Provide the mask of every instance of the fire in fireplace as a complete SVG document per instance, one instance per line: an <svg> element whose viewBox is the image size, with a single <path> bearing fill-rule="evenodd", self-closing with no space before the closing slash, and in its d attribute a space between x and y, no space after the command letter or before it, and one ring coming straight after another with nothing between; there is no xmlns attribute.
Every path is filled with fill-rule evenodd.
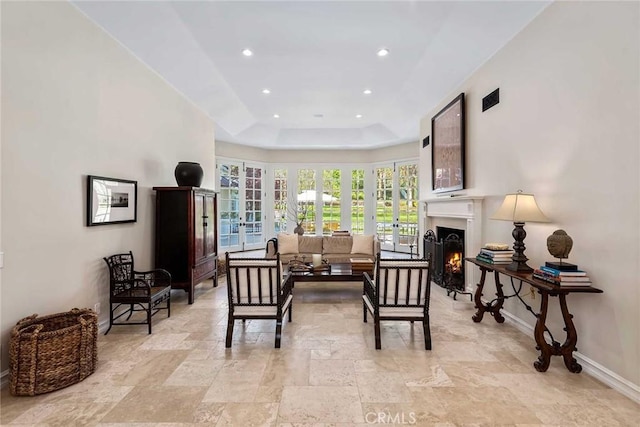
<svg viewBox="0 0 640 427"><path fill-rule="evenodd" d="M428 230L423 237L423 254L432 254L432 273L433 281L442 287L446 288L449 295L453 291L455 299L455 293L461 293L465 289L464 266L463 262L464 256L464 230L445 227L436 227L436 233L432 230Z"/></svg>

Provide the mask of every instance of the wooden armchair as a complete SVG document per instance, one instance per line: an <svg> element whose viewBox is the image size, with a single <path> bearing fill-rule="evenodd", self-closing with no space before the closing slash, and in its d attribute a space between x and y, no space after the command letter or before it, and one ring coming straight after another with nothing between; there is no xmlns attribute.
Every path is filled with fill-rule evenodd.
<svg viewBox="0 0 640 427"><path fill-rule="evenodd" d="M134 260L132 252L119 254L103 258L108 265L110 276L110 323L105 335L109 332L113 325L129 325L148 324L148 334L152 333L151 317L162 309L167 309L167 317L170 317L171 276L169 272L162 269L140 272L134 270ZM146 311L146 320L127 322L135 311ZM124 322L115 323L117 319L128 314Z"/></svg>
<svg viewBox="0 0 640 427"><path fill-rule="evenodd" d="M288 311L290 323L292 319L292 284L288 276L282 278L282 269L279 252L274 259L242 258L230 258L226 252L227 272L228 298L229 305L228 320L226 339L226 348L231 347L235 319L247 320L246 319L276 319L275 348L280 348L281 340L282 321L284 314Z"/></svg>
<svg viewBox="0 0 640 427"><path fill-rule="evenodd" d="M381 348L380 325L380 320L395 320L422 321L426 350L431 350L431 340L429 320L430 286L430 259L381 259L379 253L377 253L373 280L366 271L363 275L364 279L363 294L363 312L364 322L367 322L367 310L371 313L374 319L375 341L376 350Z"/></svg>

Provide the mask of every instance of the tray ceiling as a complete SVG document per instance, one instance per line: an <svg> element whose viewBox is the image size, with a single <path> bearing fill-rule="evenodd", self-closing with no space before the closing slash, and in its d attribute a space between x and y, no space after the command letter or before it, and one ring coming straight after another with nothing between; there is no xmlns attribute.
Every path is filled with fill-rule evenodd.
<svg viewBox="0 0 640 427"><path fill-rule="evenodd" d="M372 148L419 140L419 120L453 91L462 82L528 24L550 2L506 1L487 2L321 1L248 2L244 1L76 1L74 5L207 114L216 124L216 139L265 148L297 149ZM388 56L380 57L376 53L382 46L390 50ZM249 58L241 53L247 47L254 53Z"/></svg>

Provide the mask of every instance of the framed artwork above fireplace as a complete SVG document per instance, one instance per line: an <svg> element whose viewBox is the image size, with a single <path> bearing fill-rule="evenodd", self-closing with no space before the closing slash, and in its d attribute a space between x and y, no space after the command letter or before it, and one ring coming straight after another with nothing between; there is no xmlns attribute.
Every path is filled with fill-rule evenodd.
<svg viewBox="0 0 640 427"><path fill-rule="evenodd" d="M436 193L448 192L465 189L465 112L464 93L461 93L452 101L433 117L431 123L432 169L432 190Z"/></svg>

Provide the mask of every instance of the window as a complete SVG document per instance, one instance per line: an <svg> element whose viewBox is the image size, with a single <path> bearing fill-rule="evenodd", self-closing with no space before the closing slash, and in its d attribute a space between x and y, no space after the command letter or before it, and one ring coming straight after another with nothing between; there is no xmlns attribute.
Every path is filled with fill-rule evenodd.
<svg viewBox="0 0 640 427"><path fill-rule="evenodd" d="M364 234L365 220L365 194L364 190L365 180L365 171L362 169L355 169L351 171L352 178L351 181L351 230L352 234Z"/></svg>
<svg viewBox="0 0 640 427"><path fill-rule="evenodd" d="M340 229L341 219L341 169L332 169L330 170L323 170L323 174L322 205L322 235L331 235L333 231Z"/></svg>
<svg viewBox="0 0 640 427"><path fill-rule="evenodd" d="M297 221L302 220L302 226L307 234L315 234L316 229L315 218L316 220L315 205L316 172L315 169L298 169L298 175L297 214L298 218L293 220Z"/></svg>
<svg viewBox="0 0 640 427"><path fill-rule="evenodd" d="M235 252L236 251L256 249L263 247L266 240L263 232L264 216L264 169L261 165L245 163L222 159L217 162L218 176L220 192L218 199L219 223L219 248L223 251Z"/></svg>
<svg viewBox="0 0 640 427"><path fill-rule="evenodd" d="M280 232L295 233L296 224L300 223L306 235L330 235L337 230L347 230L354 234L372 234L377 233L385 250L406 251L415 246L418 213L417 164L414 160L395 163L342 165L338 166L281 164L275 165L272 176L273 188L269 190L269 205L272 213L268 215L269 231L274 235Z"/></svg>
<svg viewBox="0 0 640 427"><path fill-rule="evenodd" d="M220 245L223 249L228 247L237 246L239 243L239 237L238 233L239 227L239 198L240 168L238 165L226 164L221 164L219 168L220 184L219 206L220 214Z"/></svg>
<svg viewBox="0 0 640 427"><path fill-rule="evenodd" d="M398 216L399 220L399 244L404 245L415 245L417 240L418 210L418 200L417 163L401 165L398 167L399 205L399 212Z"/></svg>
<svg viewBox="0 0 640 427"><path fill-rule="evenodd" d="M262 169L260 168L247 166L245 169L245 235L244 237L246 245L259 244L263 241L262 236Z"/></svg>
<svg viewBox="0 0 640 427"><path fill-rule="evenodd" d="M276 234L280 232L287 232L287 198L288 194L287 187L287 169L274 169L274 230Z"/></svg>
<svg viewBox="0 0 640 427"><path fill-rule="evenodd" d="M376 231L383 250L388 250L404 252L411 252L417 243L418 223L418 195L417 162L405 162L388 165L381 165L375 169L376 207Z"/></svg>
<svg viewBox="0 0 640 427"><path fill-rule="evenodd" d="M376 169L376 184L376 231L379 239L382 244L393 244L394 240L393 234L395 223L393 213L394 213L393 194L393 183L394 167L381 167Z"/></svg>

